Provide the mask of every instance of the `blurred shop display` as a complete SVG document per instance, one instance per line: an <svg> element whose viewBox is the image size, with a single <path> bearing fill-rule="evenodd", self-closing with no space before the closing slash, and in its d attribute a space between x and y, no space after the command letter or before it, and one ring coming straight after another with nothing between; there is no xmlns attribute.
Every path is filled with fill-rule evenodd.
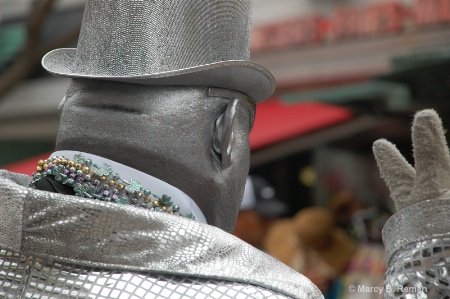
<svg viewBox="0 0 450 299"><path fill-rule="evenodd" d="M366 81L376 76L390 73L392 69L391 61L392 57L404 56L412 53L425 52L450 45L450 6L448 0L421 0L401 1L368 0L366 1L321 1L314 4L315 9L304 13L286 13L287 19L277 19L271 22L267 17L267 23L262 23L255 27L252 34L252 59L268 67L277 79L279 90L307 90ZM309 1L305 1L303 6L314 6Z"/></svg>
<svg viewBox="0 0 450 299"><path fill-rule="evenodd" d="M345 274L341 276L341 277L329 294L327 298L352 299L380 299L384 298L384 294L381 290L384 284L384 274L386 269L385 252L384 247L380 244L363 244L365 243L359 245L356 252L353 257ZM350 286L362 287L366 290L378 290L380 291L360 292L350 292Z"/></svg>
<svg viewBox="0 0 450 299"><path fill-rule="evenodd" d="M276 191L272 185L264 178L250 175L247 179L245 187L244 194L235 228L233 234L250 244L258 248L262 247L262 241L264 238L267 231L274 221L282 217L286 216L289 206L276 198Z"/></svg>
<svg viewBox="0 0 450 299"><path fill-rule="evenodd" d="M317 174L316 204L324 206L329 206L333 205L333 201L341 200L343 191L347 192L348 196L356 198L366 206L372 206L383 201L391 202L387 200L388 194L385 187L375 183L379 177L379 173L375 161L372 161L371 157L367 157L363 155L359 155L351 151L340 148L332 147L324 147L315 151L315 162Z"/></svg>
<svg viewBox="0 0 450 299"><path fill-rule="evenodd" d="M252 48L253 53L271 50L275 50L304 45L313 45L365 37L372 37L389 34L398 34L405 30L419 30L425 27L450 23L450 5L448 0L418 0L412 5L404 4L399 2L385 1L375 1L371 4L336 7L329 16L313 14L255 28L253 33Z"/></svg>
<svg viewBox="0 0 450 299"><path fill-rule="evenodd" d="M355 241L344 229L336 226L335 219L331 211L320 207L310 207L302 210L290 219L283 219L275 222L269 230L264 241L263 249L268 253L292 268L308 277L319 287L327 299L348 299L353 298L382 299L382 293L372 292L365 293L361 292L355 294L350 291L350 286L363 286L369 288L381 288L383 284L383 279L385 268L384 247L379 243Z"/></svg>
<svg viewBox="0 0 450 299"><path fill-rule="evenodd" d="M268 253L294 269L302 273L313 281L324 293L331 288L334 281L345 272L356 250L356 244L347 234L344 230L335 226L334 220L332 214L326 209L318 207L305 208L299 212L291 219L285 219L275 223L268 232L264 242L264 249Z"/></svg>
<svg viewBox="0 0 450 299"><path fill-rule="evenodd" d="M80 10L80 1L47 0L25 1L20 1L12 2L7 0L0 2L0 47L0 91L0 99L22 81L28 78L41 69L40 64L43 55L49 51L56 48L65 47L76 44L80 29L82 8Z"/></svg>

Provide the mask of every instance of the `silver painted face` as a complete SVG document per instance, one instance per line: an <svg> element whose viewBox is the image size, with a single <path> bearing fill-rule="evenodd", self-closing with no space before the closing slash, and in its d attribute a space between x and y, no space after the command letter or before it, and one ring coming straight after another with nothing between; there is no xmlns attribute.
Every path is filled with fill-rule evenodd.
<svg viewBox="0 0 450 299"><path fill-rule="evenodd" d="M252 118L249 107L239 103L230 108L233 101L226 97L227 93L222 97L220 92L210 96L211 92L207 87L155 86L112 82L96 80L73 79L66 96L65 101L60 107L61 118L56 150L78 150L102 156L137 169L163 180L180 189L194 199L205 215L209 223L230 232L234 226L243 192L249 165L249 146L248 137ZM215 138L229 130L229 165L223 165L222 159L213 145ZM222 121L231 110L235 114L231 121Z"/></svg>

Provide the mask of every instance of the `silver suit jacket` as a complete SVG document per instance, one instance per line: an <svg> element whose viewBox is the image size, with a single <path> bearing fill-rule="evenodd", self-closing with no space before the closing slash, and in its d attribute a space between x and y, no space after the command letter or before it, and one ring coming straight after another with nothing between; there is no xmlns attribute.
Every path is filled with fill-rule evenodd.
<svg viewBox="0 0 450 299"><path fill-rule="evenodd" d="M36 190L28 187L30 177L0 170L0 298L306 298L322 298L321 291L305 277L269 256L231 235L215 227L199 223L186 218L131 207Z"/></svg>

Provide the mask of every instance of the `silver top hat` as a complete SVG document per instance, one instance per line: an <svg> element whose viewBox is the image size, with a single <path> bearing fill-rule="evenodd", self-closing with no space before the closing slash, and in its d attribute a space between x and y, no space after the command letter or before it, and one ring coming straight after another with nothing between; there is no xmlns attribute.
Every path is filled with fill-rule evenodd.
<svg viewBox="0 0 450 299"><path fill-rule="evenodd" d="M152 85L179 85L220 87L243 92L257 102L269 97L274 91L275 81L272 75L263 67L249 61L250 16L251 0L88 0L86 6L77 49L57 49L46 54L42 61L44 68L53 74L77 78L86 78L111 80Z"/></svg>

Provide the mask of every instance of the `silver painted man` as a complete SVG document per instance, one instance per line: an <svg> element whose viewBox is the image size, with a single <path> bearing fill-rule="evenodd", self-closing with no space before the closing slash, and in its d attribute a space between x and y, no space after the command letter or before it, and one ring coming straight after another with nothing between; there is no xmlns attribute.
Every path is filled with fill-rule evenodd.
<svg viewBox="0 0 450 299"><path fill-rule="evenodd" d="M55 151L48 160L38 162L38 172L32 178L3 171L0 175L0 297L14 298L321 298L320 292L310 281L266 255L225 232L232 230L240 204L249 165L248 135L254 120L255 104L271 95L275 84L272 75L262 67L249 61L250 0L163 0L87 0L78 49L59 49L46 54L42 65L51 73L73 78L59 109L61 118Z"/></svg>

